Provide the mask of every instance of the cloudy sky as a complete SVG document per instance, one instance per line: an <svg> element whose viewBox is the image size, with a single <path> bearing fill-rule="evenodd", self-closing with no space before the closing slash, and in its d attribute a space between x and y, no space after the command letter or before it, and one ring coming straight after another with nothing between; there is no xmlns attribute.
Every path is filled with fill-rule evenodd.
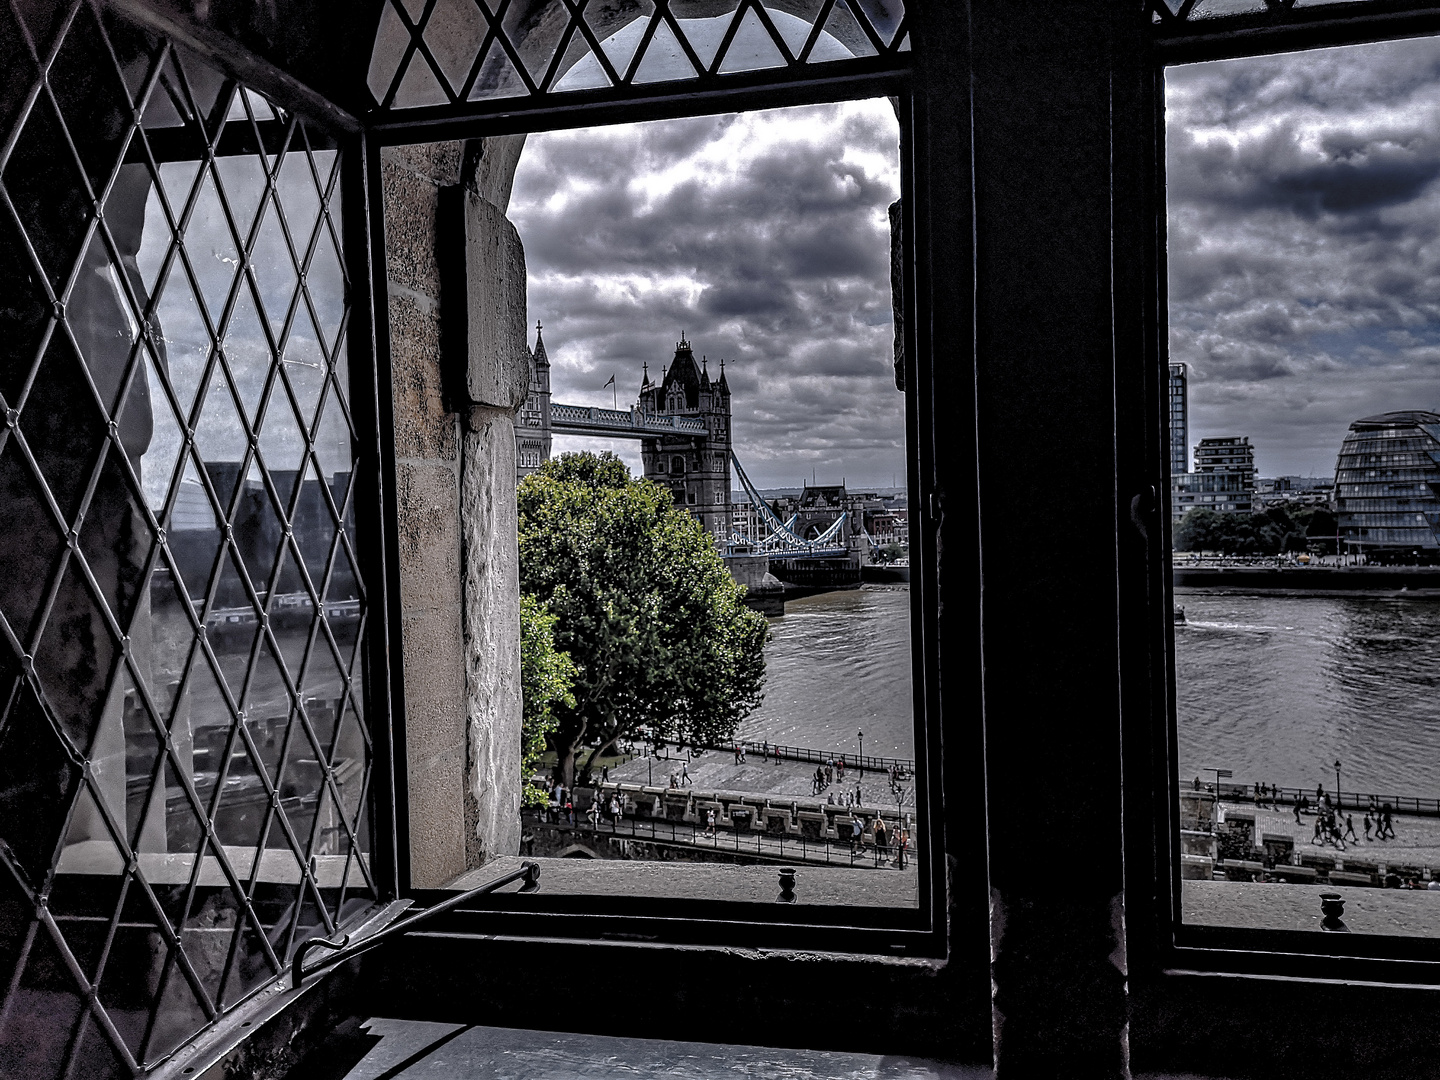
<svg viewBox="0 0 1440 1080"><path fill-rule="evenodd" d="M891 105L880 100L530 136L519 164L509 213L525 242L531 318L542 320L556 401L611 406L613 392L603 384L614 373L621 409L636 401L644 360L658 378L683 331L715 377L723 356L731 389L736 450L752 479L761 486L794 486L813 472L821 482L887 487L904 473L902 396L894 388L887 207L899 194L898 127ZM613 446L638 469L638 444L621 442ZM602 443L557 441L557 450Z"/></svg>
<svg viewBox="0 0 1440 1080"><path fill-rule="evenodd" d="M1170 357L1190 364L1191 446L1206 436L1250 435L1260 474L1332 475L1337 451L1350 421L1370 414L1412 408L1440 409L1440 183L1440 40L1418 40L1173 68L1167 71Z"/></svg>

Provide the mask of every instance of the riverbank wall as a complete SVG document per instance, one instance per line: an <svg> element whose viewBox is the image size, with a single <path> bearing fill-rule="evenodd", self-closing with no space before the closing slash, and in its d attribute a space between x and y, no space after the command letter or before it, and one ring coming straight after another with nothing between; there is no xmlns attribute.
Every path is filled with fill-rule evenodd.
<svg viewBox="0 0 1440 1080"><path fill-rule="evenodd" d="M1440 567L1316 566L1194 566L1176 565L1171 572L1175 594L1231 594L1293 596L1372 596L1440 600Z"/></svg>

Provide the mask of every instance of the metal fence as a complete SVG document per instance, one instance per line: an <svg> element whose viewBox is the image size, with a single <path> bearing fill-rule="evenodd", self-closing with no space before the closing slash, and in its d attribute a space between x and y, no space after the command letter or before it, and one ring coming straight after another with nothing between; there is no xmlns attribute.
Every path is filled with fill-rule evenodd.
<svg viewBox="0 0 1440 1080"><path fill-rule="evenodd" d="M1311 808L1323 803L1327 795L1336 808L1362 811L1373 808L1381 808L1388 803L1393 812L1429 816L1440 816L1440 798L1431 798L1345 791L1336 792L1332 789L1317 789L1271 786L1267 795L1257 795L1255 783L1220 782L1218 786L1213 782L1202 782L1199 790L1213 794L1226 801L1241 802L1266 808L1289 810L1303 801ZM1181 780L1182 790L1193 790L1193 780Z"/></svg>
<svg viewBox="0 0 1440 1080"><path fill-rule="evenodd" d="M743 749L747 755L766 753L772 757L826 766L832 761L838 763L843 762L847 770L862 770L888 773L892 767L897 768L907 775L913 775L915 768L915 760L821 750L745 740L741 740L736 743L722 746L716 745L707 746L706 749L733 754L737 747Z"/></svg>
<svg viewBox="0 0 1440 1080"><path fill-rule="evenodd" d="M633 839L751 856L768 861L802 862L814 865L835 865L862 868L877 868L894 863L896 869L907 869L913 856L909 848L899 853L894 843L880 849L872 843L861 842L854 844L804 836L780 835L758 832L745 836L737 829L722 837L720 827L711 833L687 823L662 819L630 818L592 823L578 812L573 826L567 820L526 822L535 827L570 833L576 837Z"/></svg>

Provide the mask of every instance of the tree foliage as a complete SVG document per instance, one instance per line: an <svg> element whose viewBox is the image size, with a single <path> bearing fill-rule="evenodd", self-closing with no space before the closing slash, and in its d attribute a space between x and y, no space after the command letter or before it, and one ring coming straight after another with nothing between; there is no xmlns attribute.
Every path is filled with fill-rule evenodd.
<svg viewBox="0 0 1440 1080"><path fill-rule="evenodd" d="M518 499L522 591L538 599L555 617L553 643L574 660L573 704L555 703L556 726L547 739L558 755L558 775L567 786L588 775L589 763L643 727L654 738L703 743L723 742L762 700L766 619L742 605L743 588L732 579L702 526L661 487L632 477L615 454L570 454L554 458L520 484ZM582 763L576 757L586 746L595 748Z"/></svg>
<svg viewBox="0 0 1440 1080"><path fill-rule="evenodd" d="M558 723L554 710L575 706L573 687L577 672L576 665L569 655L555 648L553 628L558 618L533 596L521 594L521 679L523 698L522 758L523 800L525 805L544 804L547 800L545 789L535 784L532 779L541 757Z"/></svg>
<svg viewBox="0 0 1440 1080"><path fill-rule="evenodd" d="M1271 555L1294 552L1334 553L1335 515L1324 507L1304 507L1292 511L1283 506L1274 506L1251 514L1219 512L1202 508L1192 508L1174 527L1172 537L1174 551L1210 551L1233 555Z"/></svg>

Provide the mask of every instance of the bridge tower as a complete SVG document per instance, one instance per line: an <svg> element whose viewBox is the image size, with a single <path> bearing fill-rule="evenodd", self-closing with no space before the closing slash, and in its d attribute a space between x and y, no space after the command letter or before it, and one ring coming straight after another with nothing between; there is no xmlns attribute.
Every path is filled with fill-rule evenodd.
<svg viewBox="0 0 1440 1080"><path fill-rule="evenodd" d="M712 382L704 356L697 365L690 343L682 336L671 362L659 383L651 382L646 365L637 408L647 415L662 416L681 415L699 419L705 424L705 435L669 435L641 440L643 476L670 489L677 505L688 507L713 536L727 535L731 516L730 497L731 409L730 392L721 361L720 377Z"/></svg>
<svg viewBox="0 0 1440 1080"><path fill-rule="evenodd" d="M536 345L532 355L531 378L527 398L515 420L517 481L534 472L550 457L552 440L550 365L543 340L541 324L537 321Z"/></svg>

